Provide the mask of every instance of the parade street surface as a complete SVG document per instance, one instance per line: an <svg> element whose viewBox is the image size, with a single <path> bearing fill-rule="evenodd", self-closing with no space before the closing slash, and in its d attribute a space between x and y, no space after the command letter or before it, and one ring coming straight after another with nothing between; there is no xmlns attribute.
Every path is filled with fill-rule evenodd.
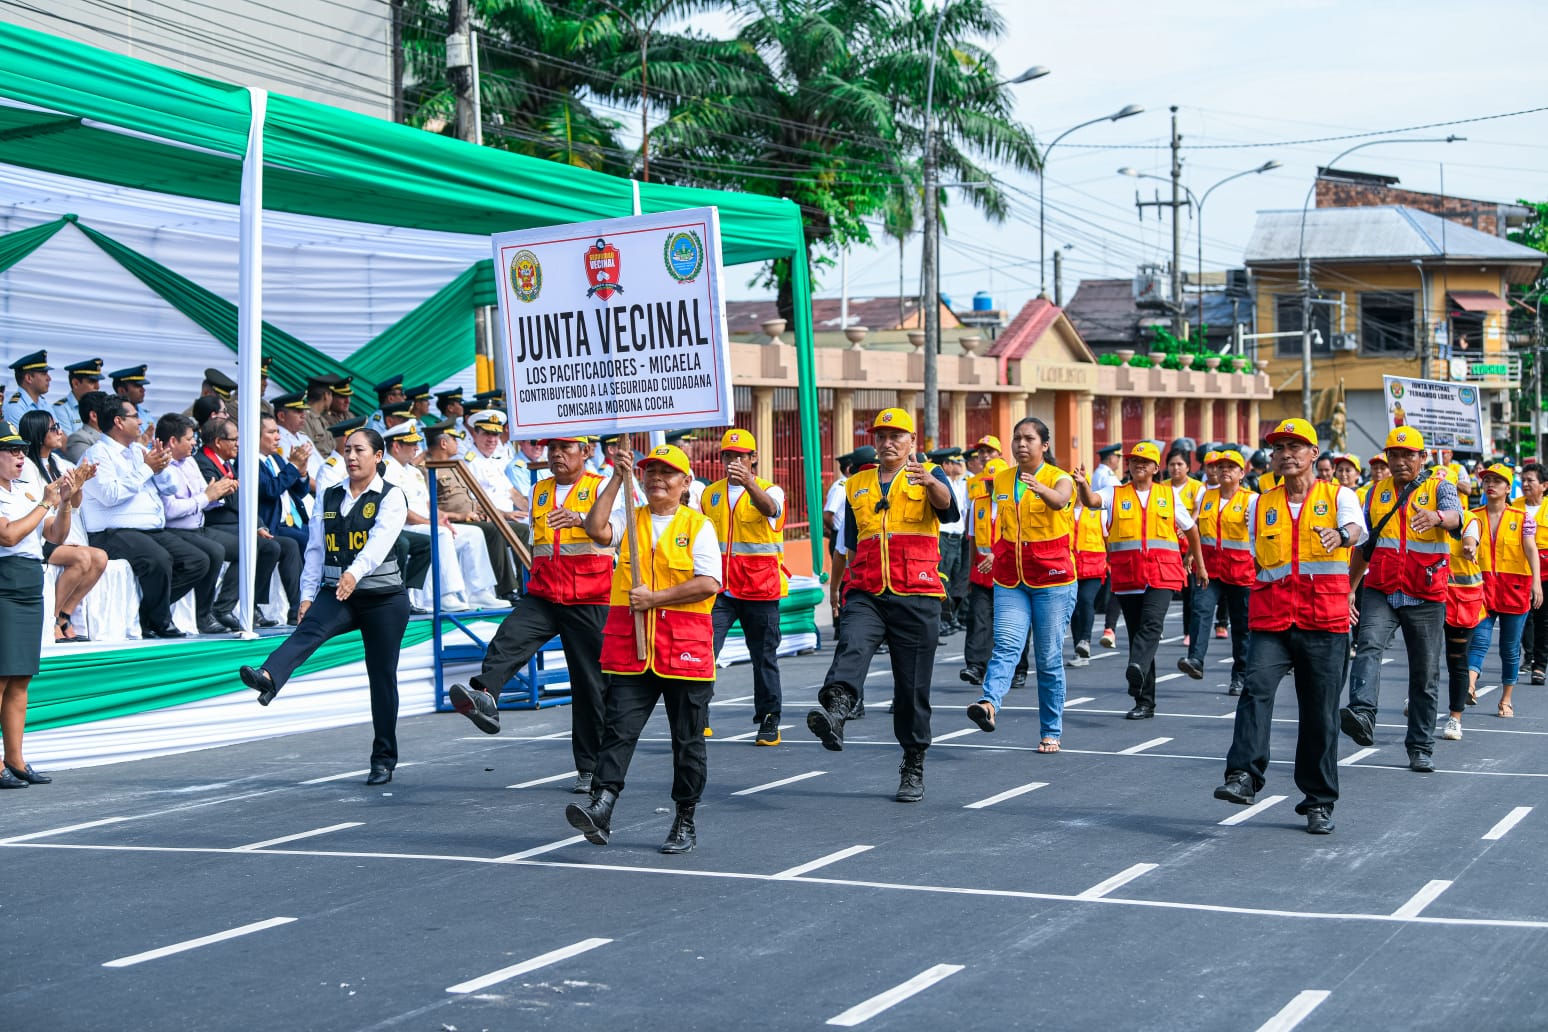
<svg viewBox="0 0 1548 1032"><path fill-rule="evenodd" d="M664 716L646 728L606 848L580 841L563 819L572 774L566 708L505 714L503 734L488 738L455 713L406 719L395 781L373 790L362 785L368 730L354 727L145 761L59 773L54 785L5 794L0 846L10 879L0 909L8 949L0 980L0 1027L22 1030L209 1030L822 1029L1540 1029L1548 1026L1543 974L1548 929L1548 689L1520 687L1515 720L1495 718L1499 662L1491 656L1460 742L1436 740L1434 774L1410 772L1402 744L1405 662L1400 648L1388 652L1374 749L1343 740L1335 834L1307 836L1289 769L1295 731L1292 688L1282 687L1269 783L1250 809L1214 800L1233 726L1223 642L1213 642L1203 682L1176 673L1181 630L1175 606L1161 653L1157 717L1129 722L1121 672L1125 639L1071 674L1062 754L1038 755L1034 689L1013 692L992 735L973 728L962 711L978 694L959 680L961 636L939 649L923 803L893 802L901 751L891 737L887 656L872 666L865 719L849 724L843 753L826 752L803 726L831 651L785 661L784 745L754 748L749 668L721 672L696 852L671 858L656 852L669 823L671 762Z"/></svg>

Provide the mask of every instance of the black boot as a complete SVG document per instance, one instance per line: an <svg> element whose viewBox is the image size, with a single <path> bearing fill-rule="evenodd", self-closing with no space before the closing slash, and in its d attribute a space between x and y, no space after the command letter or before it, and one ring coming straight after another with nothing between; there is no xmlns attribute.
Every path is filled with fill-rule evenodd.
<svg viewBox="0 0 1548 1032"><path fill-rule="evenodd" d="M582 833L589 842L599 845L606 845L609 841L611 816L618 794L610 789L600 789L594 792L586 805L569 804L566 809L566 817L571 826Z"/></svg>
<svg viewBox="0 0 1548 1032"><path fill-rule="evenodd" d="M924 793L923 773L924 763L924 749L905 749L903 761L899 768L900 782L895 798L898 802L916 802L922 800Z"/></svg>
<svg viewBox="0 0 1548 1032"><path fill-rule="evenodd" d="M694 821L695 803L678 803L676 810L676 814L666 839L659 851L664 854L682 854L692 851L696 845L696 833Z"/></svg>
<svg viewBox="0 0 1548 1032"><path fill-rule="evenodd" d="M820 739L825 748L831 751L843 751L843 725L851 716L851 704L847 693L831 686L826 686L819 691L818 699L820 708L809 711L807 718L807 726L812 733Z"/></svg>

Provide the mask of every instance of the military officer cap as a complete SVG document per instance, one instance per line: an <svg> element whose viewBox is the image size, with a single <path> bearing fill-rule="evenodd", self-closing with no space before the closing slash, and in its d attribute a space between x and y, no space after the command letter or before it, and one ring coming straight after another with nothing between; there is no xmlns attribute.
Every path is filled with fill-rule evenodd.
<svg viewBox="0 0 1548 1032"><path fill-rule="evenodd" d="M296 391L274 397L271 401L272 406L277 410L281 409L302 410L306 409L305 392Z"/></svg>
<svg viewBox="0 0 1548 1032"><path fill-rule="evenodd" d="M490 433L499 433L505 429L507 422L505 415L497 410L483 410L474 415L471 425L476 429Z"/></svg>
<svg viewBox="0 0 1548 1032"><path fill-rule="evenodd" d="M475 407L485 408L492 407L503 407L505 395L503 389L497 389L480 392L474 395L472 401Z"/></svg>
<svg viewBox="0 0 1548 1032"><path fill-rule="evenodd" d="M412 410L411 403L405 399L382 408L382 414L384 418L389 417L408 420L412 417Z"/></svg>
<svg viewBox="0 0 1548 1032"><path fill-rule="evenodd" d="M850 455L852 464L857 467L875 464L877 460L877 456L874 446L867 444L856 448Z"/></svg>
<svg viewBox="0 0 1548 1032"><path fill-rule="evenodd" d="M274 361L273 357L263 356L260 360L260 372L263 377L268 377Z"/></svg>
<svg viewBox="0 0 1548 1032"><path fill-rule="evenodd" d="M352 382L353 376L346 376L339 379L339 382L333 386L332 391L336 396L351 397L353 394Z"/></svg>
<svg viewBox="0 0 1548 1032"><path fill-rule="evenodd" d="M600 443L604 446L615 444L619 441L622 435L614 433L600 436Z"/></svg>
<svg viewBox="0 0 1548 1032"><path fill-rule="evenodd" d="M332 425L329 429L333 436L342 439L352 432L365 426L368 417L360 416L338 422Z"/></svg>
<svg viewBox="0 0 1548 1032"><path fill-rule="evenodd" d="M40 350L10 362L10 368L19 374L47 371L51 369L47 362L47 355L46 350Z"/></svg>
<svg viewBox="0 0 1548 1032"><path fill-rule="evenodd" d="M307 387L309 391L318 388L325 388L331 391L335 390L342 382L343 378L330 374L325 375L309 377L307 381Z"/></svg>
<svg viewBox="0 0 1548 1032"><path fill-rule="evenodd" d="M430 385L428 383L404 388L404 393L407 400L414 401L430 400L432 396L430 392Z"/></svg>
<svg viewBox="0 0 1548 1032"><path fill-rule="evenodd" d="M459 440L464 439L466 435L464 430L458 427L455 420L447 419L432 424L425 428L426 436L451 436Z"/></svg>
<svg viewBox="0 0 1548 1032"><path fill-rule="evenodd" d="M938 463L946 461L961 461L963 453L961 447L952 447L935 449L926 453L929 461Z"/></svg>
<svg viewBox="0 0 1548 1032"><path fill-rule="evenodd" d="M438 408L444 411L451 404L463 404L463 387L458 387L454 389L437 393L434 396Z"/></svg>
<svg viewBox="0 0 1548 1032"><path fill-rule="evenodd" d="M1121 451L1123 447L1121 443L1114 443L1106 446L1098 450L1098 455L1102 458L1106 458Z"/></svg>
<svg viewBox="0 0 1548 1032"><path fill-rule="evenodd" d="M422 442L424 438L420 431L420 425L414 421L409 421L387 429L383 434L384 439L389 441L396 440L412 443Z"/></svg>
<svg viewBox="0 0 1548 1032"><path fill-rule="evenodd" d="M92 358L64 366L65 370L72 379L81 379L100 380L102 376L102 358Z"/></svg>
<svg viewBox="0 0 1548 1032"><path fill-rule="evenodd" d="M379 399L383 399L395 389L401 389L404 377L401 373L375 384L374 387Z"/></svg>
<svg viewBox="0 0 1548 1032"><path fill-rule="evenodd" d="M148 366L143 364L138 366L124 368L108 374L112 381L115 388L123 384L134 383L143 385L150 382L147 378L146 374Z"/></svg>
<svg viewBox="0 0 1548 1032"><path fill-rule="evenodd" d="M17 451L25 450L27 443L20 435L15 427L8 421L0 418L0 450Z"/></svg>
<svg viewBox="0 0 1548 1032"><path fill-rule="evenodd" d="M231 398L237 391L239 385L228 375L217 368L207 368L204 372L204 381L220 396L227 399Z"/></svg>
<svg viewBox="0 0 1548 1032"><path fill-rule="evenodd" d="M678 429L664 432L664 442L668 444L677 444L681 442L697 440L693 429Z"/></svg>

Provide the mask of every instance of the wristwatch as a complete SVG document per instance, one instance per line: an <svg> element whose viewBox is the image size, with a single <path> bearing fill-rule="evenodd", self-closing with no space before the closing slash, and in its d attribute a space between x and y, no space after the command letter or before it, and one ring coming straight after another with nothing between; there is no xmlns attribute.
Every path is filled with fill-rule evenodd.
<svg viewBox="0 0 1548 1032"><path fill-rule="evenodd" d="M1342 547L1348 547L1351 542L1351 536L1346 527L1339 526L1338 533Z"/></svg>

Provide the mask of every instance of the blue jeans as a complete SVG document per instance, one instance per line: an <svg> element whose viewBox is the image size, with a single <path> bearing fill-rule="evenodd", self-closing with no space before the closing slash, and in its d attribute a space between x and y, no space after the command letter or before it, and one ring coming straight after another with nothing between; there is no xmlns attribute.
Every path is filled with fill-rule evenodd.
<svg viewBox="0 0 1548 1032"><path fill-rule="evenodd" d="M1072 583L1056 587L1032 588L1023 585L1013 588L994 586L994 647L985 676L983 700L993 703L998 711L1031 632L1037 673L1041 735L1056 738L1062 734L1062 713L1066 691L1064 667L1063 638L1076 602L1077 586Z"/></svg>
<svg viewBox="0 0 1548 1032"><path fill-rule="evenodd" d="M1475 672L1480 672L1488 652L1496 621L1500 627L1500 653L1502 664L1502 684L1515 686L1520 672L1521 634L1529 614L1490 613L1473 629L1469 652L1469 669Z"/></svg>

